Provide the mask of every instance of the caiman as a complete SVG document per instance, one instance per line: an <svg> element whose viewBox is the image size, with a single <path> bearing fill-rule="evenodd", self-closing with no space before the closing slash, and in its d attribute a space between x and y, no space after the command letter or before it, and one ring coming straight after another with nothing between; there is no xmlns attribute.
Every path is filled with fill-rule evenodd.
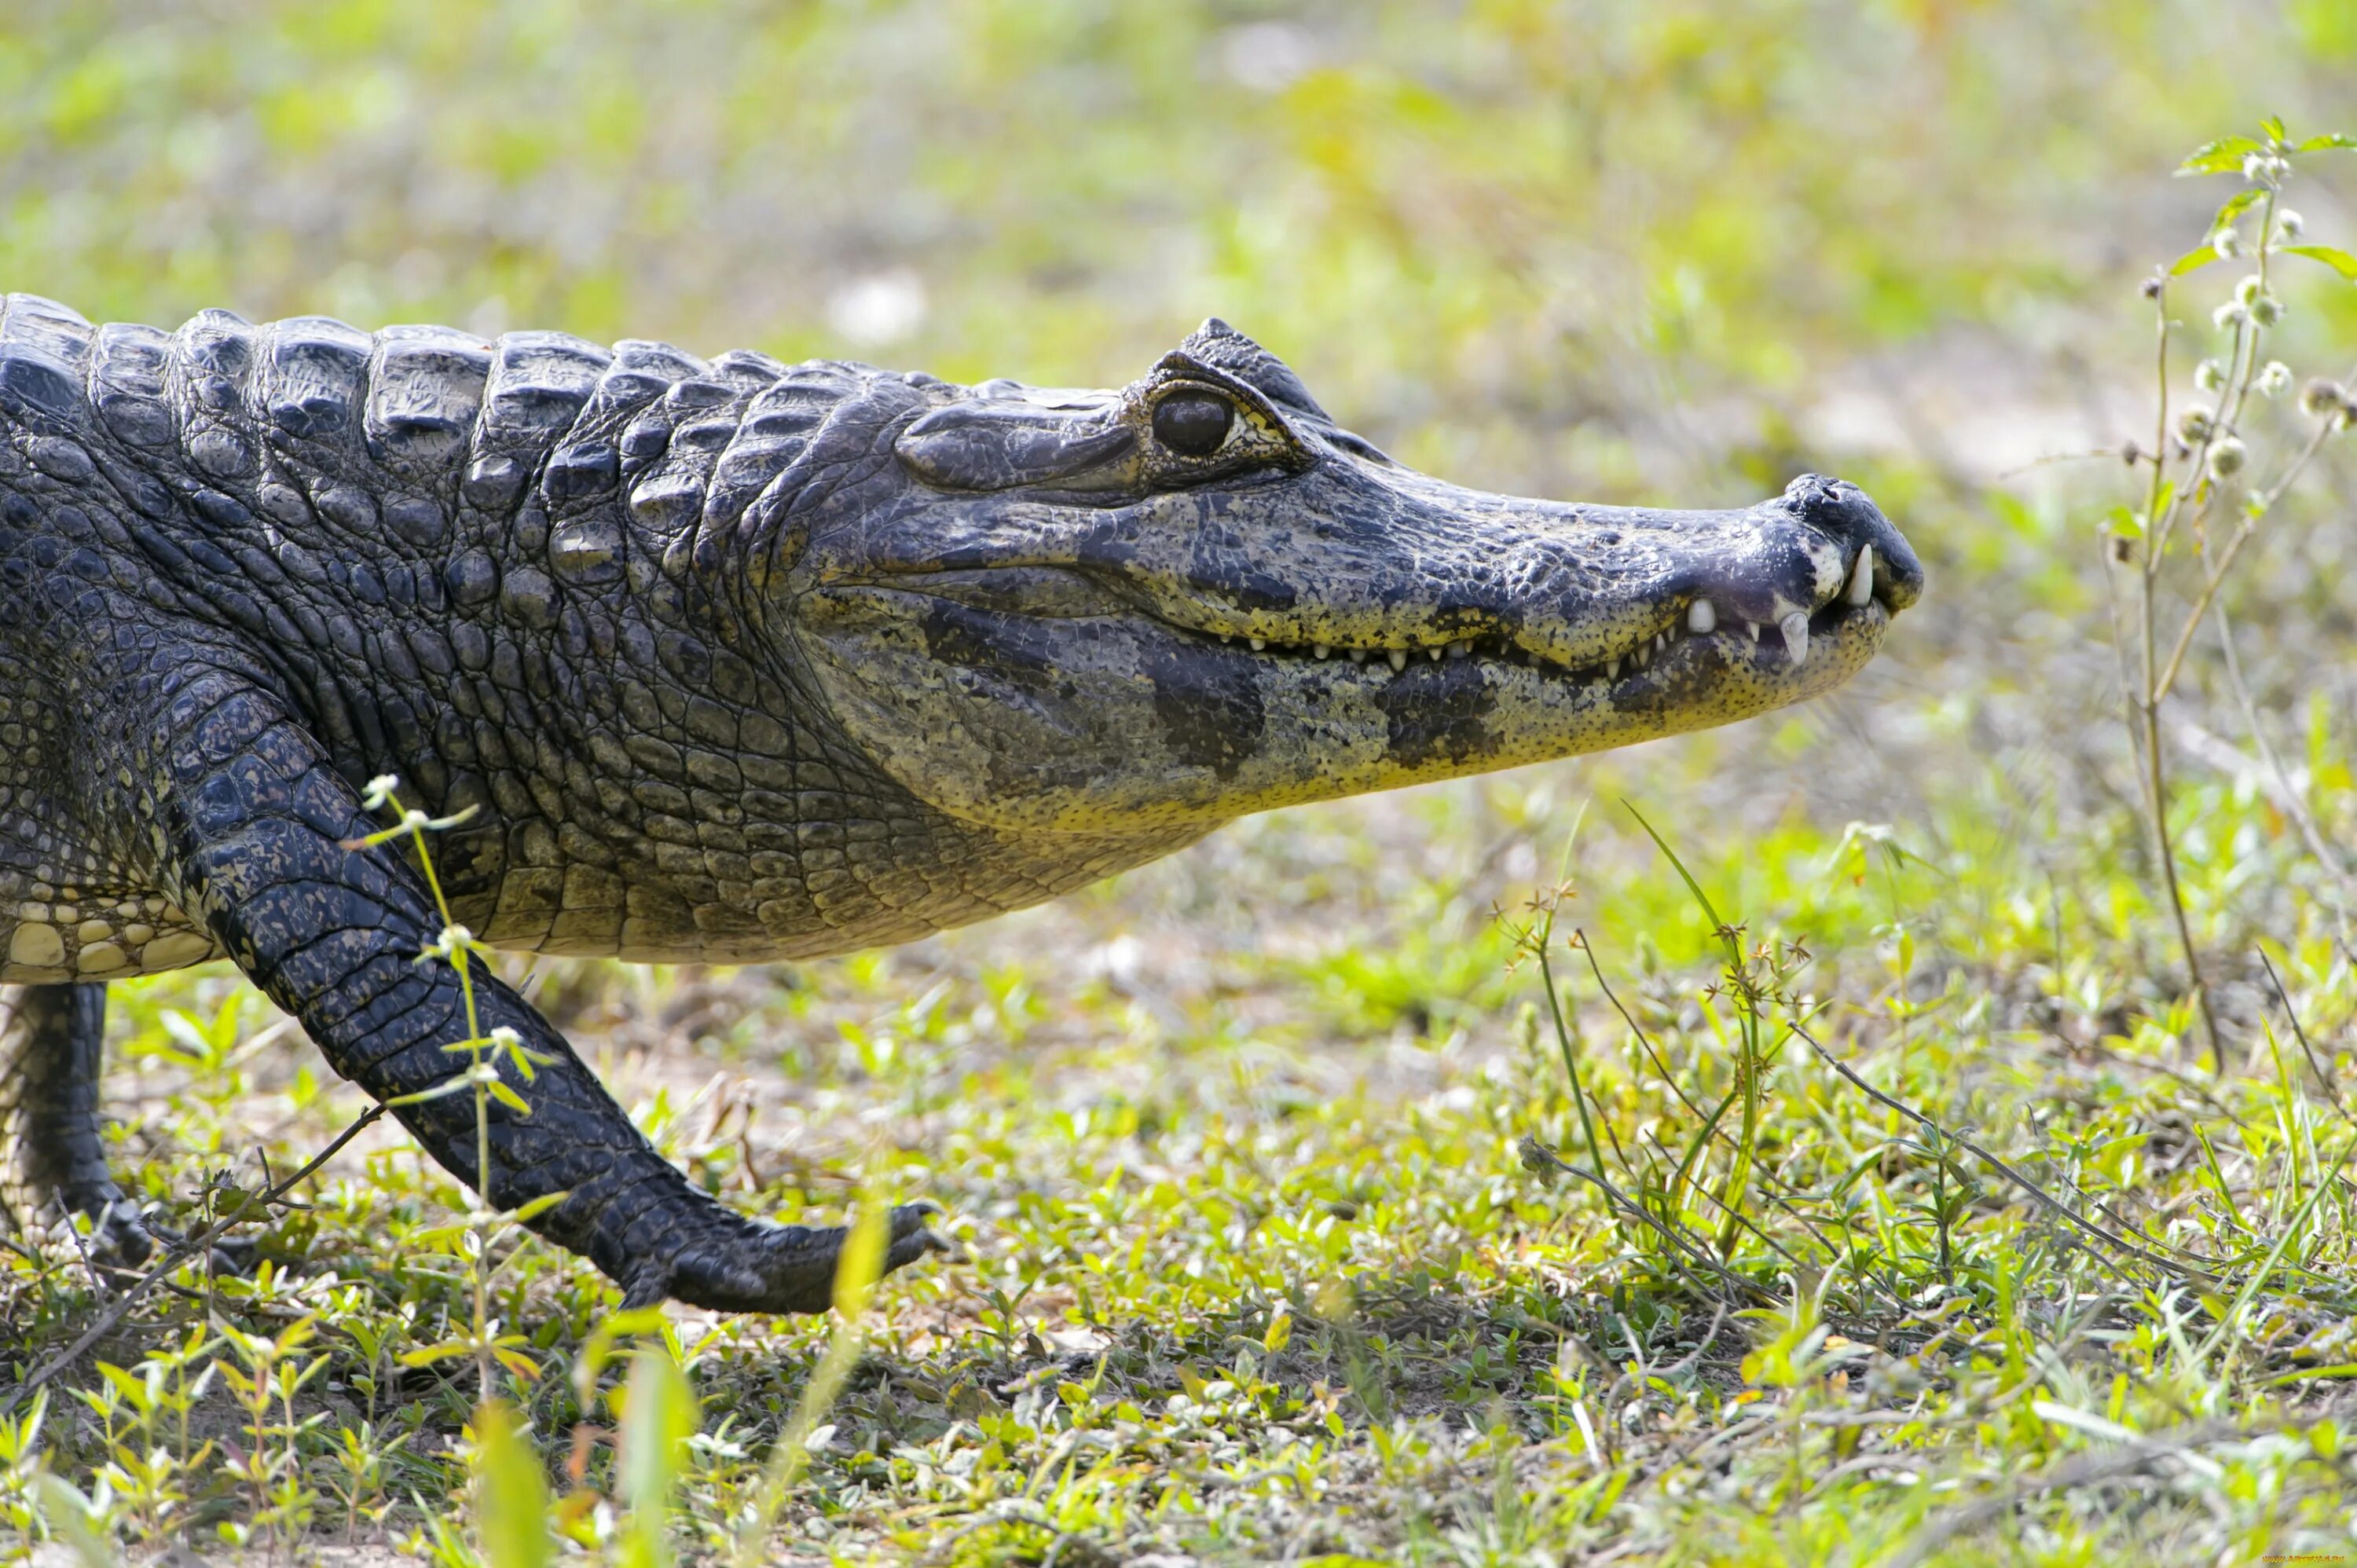
<svg viewBox="0 0 2357 1568"><path fill-rule="evenodd" d="M107 983L225 957L306 1029L337 1071L384 1102L446 1082L468 1025L453 966L418 960L445 927L405 843L375 843L371 780L394 775L415 810L466 819L433 846L457 922L497 949L665 962L759 963L890 944L1028 906L1166 854L1244 813L1578 754L1738 719L1827 691L1862 667L1922 584L1910 546L1858 489L1813 475L1741 510L1653 510L1519 499L1457 488L1405 468L1331 418L1276 357L1213 319L1121 391L1067 392L732 351L708 360L660 343L397 326L371 335L319 317L259 326L216 309L167 334L11 295L0 317L0 1078L10 1208L26 1228L80 1213L100 1253L138 1259L155 1240L104 1165L97 1099ZM550 1025L511 988L482 976L478 1024L543 1057L523 1114L492 1102L489 1199L503 1209L564 1192L533 1226L618 1281L626 1301L779 1312L826 1307L844 1232L738 1216L662 1158ZM471 1096L400 1104L406 1128L449 1172L480 1187ZM887 1264L898 1268L940 1244L917 1202L892 1210Z"/></svg>

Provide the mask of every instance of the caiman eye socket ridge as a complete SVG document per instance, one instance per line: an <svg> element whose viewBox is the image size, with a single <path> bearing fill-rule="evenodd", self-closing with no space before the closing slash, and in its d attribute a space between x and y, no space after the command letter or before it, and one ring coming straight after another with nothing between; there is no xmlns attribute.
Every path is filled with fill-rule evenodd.
<svg viewBox="0 0 2357 1568"><path fill-rule="evenodd" d="M1156 406L1152 420L1155 437L1165 447L1183 456L1204 457L1217 451L1225 442L1234 421L1234 409L1226 399L1207 392L1187 391L1165 398Z"/></svg>

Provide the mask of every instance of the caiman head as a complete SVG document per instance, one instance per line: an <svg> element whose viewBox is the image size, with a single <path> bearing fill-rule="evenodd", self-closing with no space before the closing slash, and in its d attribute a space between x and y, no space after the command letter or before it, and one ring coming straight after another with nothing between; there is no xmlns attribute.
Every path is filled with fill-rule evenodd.
<svg viewBox="0 0 2357 1568"><path fill-rule="evenodd" d="M913 403L877 432L898 481L861 485L861 506L814 509L784 577L800 660L850 738L917 797L952 816L1016 832L1170 833L1271 808L1570 756L1733 721L1831 690L1865 665L1923 580L1910 546L1864 494L1845 482L1807 475L1774 499L1734 511L1626 509L1515 498L1461 489L1405 468L1326 415L1286 366L1216 319L1123 391L1067 393L993 381L967 390L916 379Z"/></svg>

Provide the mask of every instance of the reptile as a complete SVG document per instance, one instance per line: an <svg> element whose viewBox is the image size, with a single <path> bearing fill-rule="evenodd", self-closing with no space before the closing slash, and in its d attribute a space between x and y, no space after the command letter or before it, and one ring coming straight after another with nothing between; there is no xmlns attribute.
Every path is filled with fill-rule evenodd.
<svg viewBox="0 0 2357 1568"><path fill-rule="evenodd" d="M1573 755L1731 721L1827 691L1864 665L1923 581L1907 542L1856 487L1813 475L1740 510L1670 511L1525 499L1458 488L1405 468L1329 415L1278 358L1214 318L1119 391L1061 391L729 351L708 360L658 342L393 326L373 335L315 316L261 325L211 309L168 333L12 294L0 317L0 1090L9 1210L28 1235L77 1213L98 1256L144 1257L156 1236L107 1172L97 1099L107 983L225 957L304 1028L335 1070L383 1103L447 1080L468 1018L431 895L369 789L393 775L414 809L459 819L434 852L457 921L492 948L645 961L755 963L888 945L1031 905L1168 854L1244 813ZM480 977L479 1028L508 1030L543 1062L529 1082L502 1066L530 1113L492 1103L486 1181L468 1095L407 1101L395 1112L427 1154L504 1210L560 1195L532 1227L597 1264L635 1305L669 1298L721 1311L825 1309L845 1232L741 1216L694 1187L644 1138L554 1028L512 988ZM942 1246L916 1201L890 1210L888 1269Z"/></svg>

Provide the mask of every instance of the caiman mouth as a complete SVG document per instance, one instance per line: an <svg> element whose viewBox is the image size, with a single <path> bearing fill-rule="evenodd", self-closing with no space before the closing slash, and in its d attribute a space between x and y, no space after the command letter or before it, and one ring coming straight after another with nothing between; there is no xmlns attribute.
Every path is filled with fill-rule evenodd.
<svg viewBox="0 0 2357 1568"><path fill-rule="evenodd" d="M1809 612L1793 611L1773 627L1722 613L1708 596L1696 596L1672 607L1657 627L1602 659L1576 664L1553 657L1501 630L1441 640L1354 647L1322 641L1286 641L1187 625L1151 607L1140 607L1158 625L1199 643L1280 660L1329 661L1373 666L1373 679L1405 673L1413 663L1462 660L1506 666L1609 693L1625 680L1632 691L1717 659L1723 664L1749 667L1764 676L1791 678L1806 669L1812 645L1865 636L1878 643L1894 612L1876 579L1873 549L1863 545L1849 564L1843 593Z"/></svg>
<svg viewBox="0 0 2357 1568"><path fill-rule="evenodd" d="M1599 658L1572 663L1507 629L1383 643L1288 639L1220 628L1228 607L1191 598L1166 607L1131 583L1107 584L1085 570L1032 565L898 574L868 589L982 611L969 626L977 630L996 621L1140 620L1206 657L1275 665L1328 666L1318 673L1381 687L1425 664L1465 664L1512 680L1513 671L1592 697L1633 701L1674 688L1707 671L1744 671L1762 684L1788 688L1809 679L1812 650L1846 674L1878 649L1895 612L1887 575L1878 579L1872 544L1862 544L1846 564L1841 591L1812 610L1790 612L1773 626L1735 615L1705 595L1669 603L1653 625Z"/></svg>

